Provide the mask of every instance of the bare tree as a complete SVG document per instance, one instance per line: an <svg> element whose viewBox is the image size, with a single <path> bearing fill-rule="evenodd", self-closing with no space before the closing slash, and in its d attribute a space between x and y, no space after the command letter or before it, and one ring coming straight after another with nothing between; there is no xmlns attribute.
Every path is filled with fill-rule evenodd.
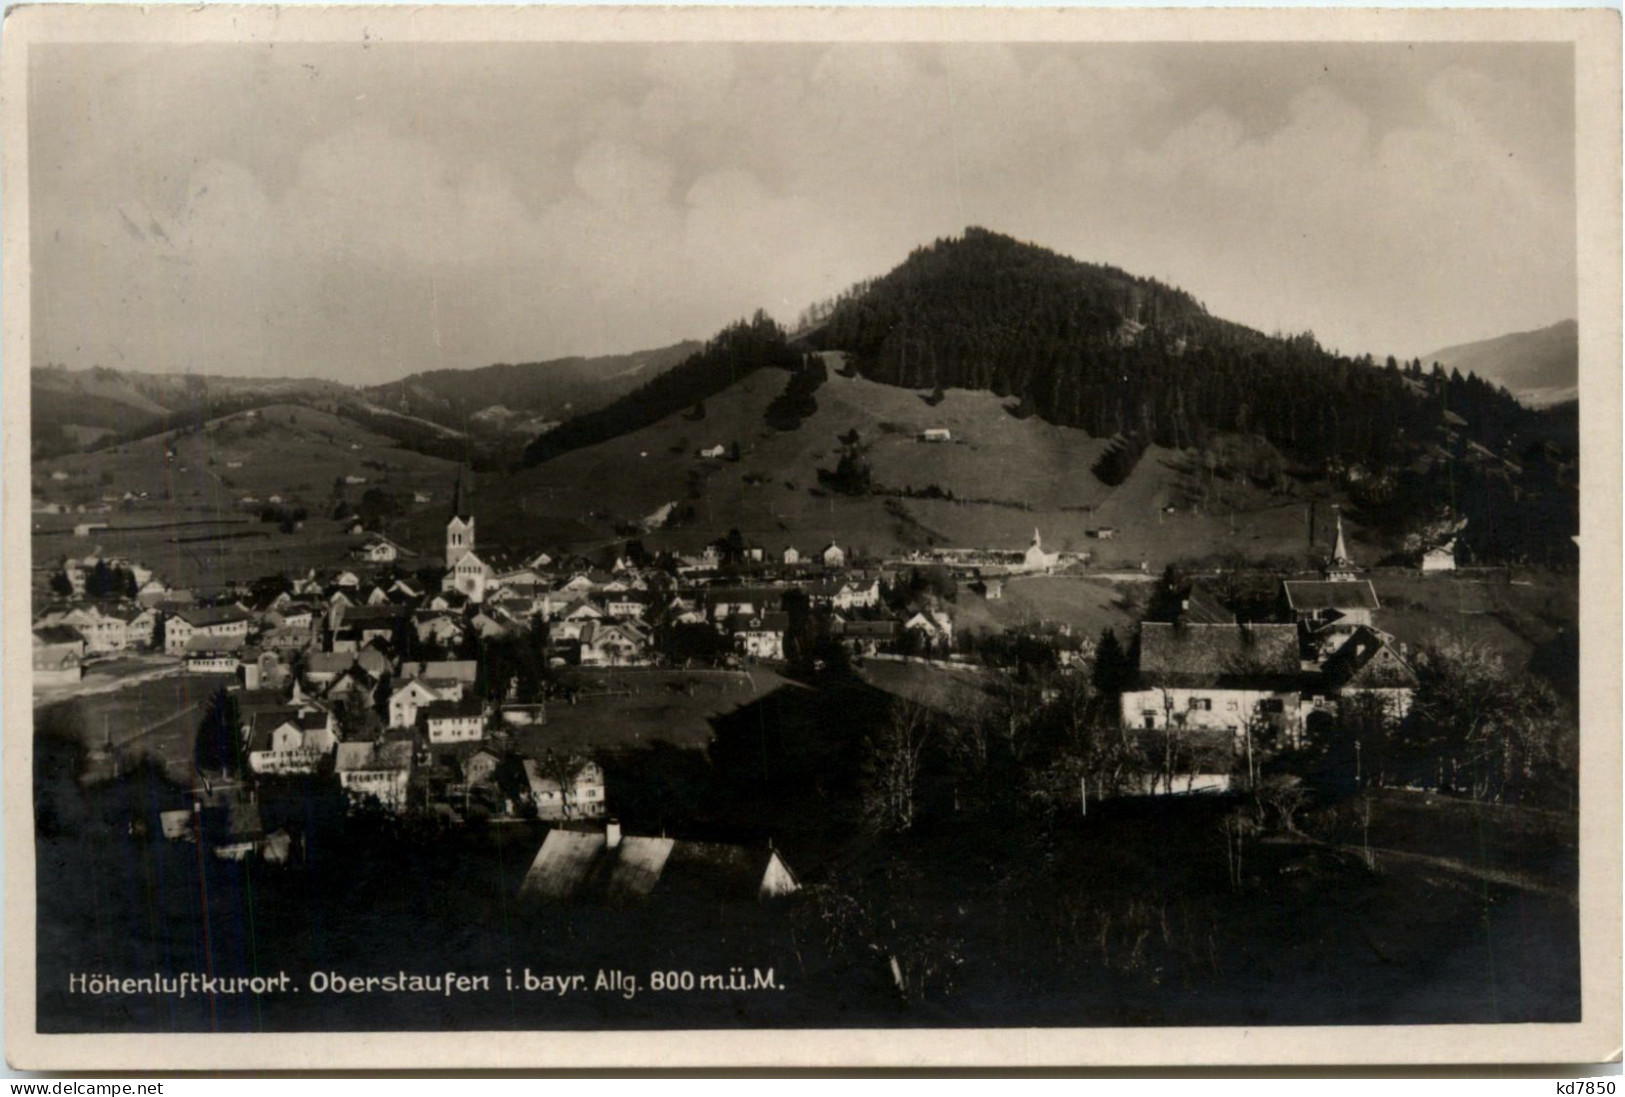
<svg viewBox="0 0 1625 1097"><path fill-rule="evenodd" d="M869 736L866 742L863 768L862 801L864 814L871 827L884 832L903 832L911 828L915 819L922 757L930 734L930 714L926 707L914 699L898 699L891 707L885 722Z"/></svg>

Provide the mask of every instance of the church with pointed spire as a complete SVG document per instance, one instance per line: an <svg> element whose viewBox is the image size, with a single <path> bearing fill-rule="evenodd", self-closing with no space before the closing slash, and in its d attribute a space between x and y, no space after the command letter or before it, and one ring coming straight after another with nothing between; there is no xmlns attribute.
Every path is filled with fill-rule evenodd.
<svg viewBox="0 0 1625 1097"><path fill-rule="evenodd" d="M459 469L452 496L451 510L445 532L445 567L452 571L463 556L474 551L476 534L474 517L465 497L462 470Z"/></svg>
<svg viewBox="0 0 1625 1097"><path fill-rule="evenodd" d="M494 574L492 568L476 554L476 525L468 490L465 486L463 472L460 468L453 490L451 510L445 530L445 562L447 571L442 583L442 590L460 592L474 604L481 604Z"/></svg>
<svg viewBox="0 0 1625 1097"><path fill-rule="evenodd" d="M1326 580L1336 582L1353 582L1358 580L1357 569L1353 560L1349 555L1339 510L1336 517L1335 541L1332 553L1323 570Z"/></svg>

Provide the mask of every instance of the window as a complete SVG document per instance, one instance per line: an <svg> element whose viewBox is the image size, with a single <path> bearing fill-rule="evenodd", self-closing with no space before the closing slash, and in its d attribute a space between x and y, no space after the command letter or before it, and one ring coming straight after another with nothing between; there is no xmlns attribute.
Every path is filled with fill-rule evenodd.
<svg viewBox="0 0 1625 1097"><path fill-rule="evenodd" d="M1261 701L1259 707L1262 712L1272 714L1278 714L1284 712L1284 705L1281 699L1275 698L1270 698Z"/></svg>
<svg viewBox="0 0 1625 1097"><path fill-rule="evenodd" d="M1205 698L1192 698L1189 703L1189 709L1193 711L1211 711L1212 705L1211 699Z"/></svg>
<svg viewBox="0 0 1625 1097"><path fill-rule="evenodd" d="M1232 700L1227 702L1226 705L1227 711L1234 712L1238 710L1238 702Z"/></svg>

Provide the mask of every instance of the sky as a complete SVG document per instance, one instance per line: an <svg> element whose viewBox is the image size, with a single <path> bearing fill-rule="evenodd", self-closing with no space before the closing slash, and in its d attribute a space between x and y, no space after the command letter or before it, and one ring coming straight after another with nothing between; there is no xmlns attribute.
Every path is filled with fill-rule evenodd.
<svg viewBox="0 0 1625 1097"><path fill-rule="evenodd" d="M1572 51L1565 45L1490 44L295 44L35 46L29 112L34 362L382 383L418 370L634 351L707 336L759 307L790 323L807 304L894 268L913 248L977 225L1183 287L1218 315L1271 332L1312 330L1329 349L1405 356L1570 318L1577 312Z"/></svg>

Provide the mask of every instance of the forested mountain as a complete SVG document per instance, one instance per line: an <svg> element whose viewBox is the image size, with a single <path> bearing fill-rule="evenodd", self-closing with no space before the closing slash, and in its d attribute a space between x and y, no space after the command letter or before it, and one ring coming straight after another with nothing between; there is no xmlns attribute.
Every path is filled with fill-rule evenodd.
<svg viewBox="0 0 1625 1097"><path fill-rule="evenodd" d="M1441 425L1444 406L1434 398L1417 362L1402 368L1329 354L1310 333L1276 338L1212 316L1188 293L1113 268L1087 264L974 227L964 234L918 250L894 271L835 304L811 338L820 347L845 350L865 377L908 387L985 389L1011 396L1050 422L1081 427L1098 436L1129 434L1169 447L1199 447L1213 431L1262 434L1286 452L1307 461L1384 464ZM1491 387L1460 385L1451 404L1480 441L1500 441L1521 409Z"/></svg>
<svg viewBox="0 0 1625 1097"><path fill-rule="evenodd" d="M685 409L697 419L704 416L704 400L719 393L760 368L800 369L805 355L791 347L781 327L759 310L752 319L731 325L686 359L605 407L580 415L537 437L525 450L523 464L532 466L569 451L601 442L649 425Z"/></svg>
<svg viewBox="0 0 1625 1097"><path fill-rule="evenodd" d="M1458 369L1465 373L1473 373L1508 389L1523 402L1532 407L1546 406L1576 397L1578 382L1578 324L1571 319L1538 330L1514 333L1472 343L1444 348L1424 357L1425 362L1438 362L1446 369Z"/></svg>
<svg viewBox="0 0 1625 1097"><path fill-rule="evenodd" d="M1005 410L1116 440L1106 457L1078 473L1121 484L1147 446L1155 445L1198 455L1213 474L1237 475L1211 456L1220 435L1260 436L1286 457L1299 477L1331 479L1354 494L1368 524L1387 530L1406 552L1447 514L1469 519L1461 542L1470 559L1497 560L1523 558L1567 559L1578 520L1572 420L1525 408L1503 389L1471 374L1330 353L1310 333L1274 337L1213 316L1184 291L1106 266L1089 264L982 229L973 229L917 250L894 271L809 310L791 342L765 317L729 329L680 366L607 408L566 423L527 447L527 466L635 430L688 407L703 415L703 401L753 370L773 364L803 374L803 349L845 352L850 366L869 380L930 392L929 402L950 388L988 391L1011 400ZM792 429L817 387L816 373L787 388L778 416Z"/></svg>

